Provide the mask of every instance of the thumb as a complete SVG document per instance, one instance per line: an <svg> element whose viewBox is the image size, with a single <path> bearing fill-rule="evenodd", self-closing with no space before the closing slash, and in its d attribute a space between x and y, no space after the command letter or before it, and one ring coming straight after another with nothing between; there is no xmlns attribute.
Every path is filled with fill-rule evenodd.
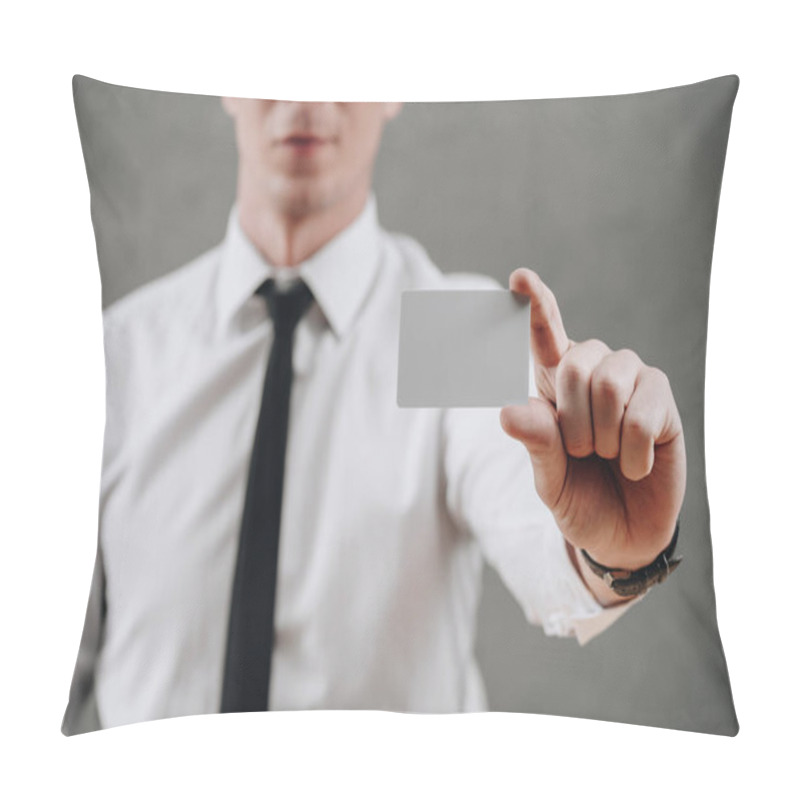
<svg viewBox="0 0 800 800"><path fill-rule="evenodd" d="M529 452L533 467L536 490L543 502L552 510L562 493L567 472L567 454L564 448L556 412L550 403L532 396L527 405L507 406L501 410L501 425L506 433L523 444Z"/></svg>

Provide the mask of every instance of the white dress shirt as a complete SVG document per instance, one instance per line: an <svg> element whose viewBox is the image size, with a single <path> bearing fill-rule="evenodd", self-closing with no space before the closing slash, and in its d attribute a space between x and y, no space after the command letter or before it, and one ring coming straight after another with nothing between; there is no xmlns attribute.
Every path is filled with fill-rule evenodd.
<svg viewBox="0 0 800 800"><path fill-rule="evenodd" d="M492 280L474 275L442 275L415 240L382 230L373 195L355 222L297 268L271 268L243 233L234 207L223 243L186 266L131 293L104 314L107 381L107 409L100 514L100 541L106 605L102 645L94 665L97 706L102 727L219 710L230 600L247 472L273 330L264 302L253 292L270 275L303 277L316 300L297 328L282 516L270 705L274 709L366 708L426 712L485 710L486 698L474 651L483 557L496 568L530 622L557 636L575 635L582 642L609 625L627 606L602 610L571 565L562 536L536 494L527 452L500 429L498 409L400 409L396 403L400 297L405 289L501 288Z"/></svg>

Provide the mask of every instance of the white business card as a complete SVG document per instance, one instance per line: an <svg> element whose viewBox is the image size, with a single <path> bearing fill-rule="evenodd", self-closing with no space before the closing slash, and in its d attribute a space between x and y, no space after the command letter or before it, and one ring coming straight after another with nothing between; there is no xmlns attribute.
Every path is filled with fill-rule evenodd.
<svg viewBox="0 0 800 800"><path fill-rule="evenodd" d="M528 401L529 378L530 298L509 291L415 290L404 292L401 299L401 312L398 380L398 406L406 407L499 407L511 404L524 404Z"/></svg>

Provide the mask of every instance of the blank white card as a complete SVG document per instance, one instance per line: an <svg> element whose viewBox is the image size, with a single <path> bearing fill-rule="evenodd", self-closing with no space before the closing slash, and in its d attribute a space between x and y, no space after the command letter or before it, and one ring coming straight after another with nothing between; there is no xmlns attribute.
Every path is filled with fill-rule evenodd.
<svg viewBox="0 0 800 800"><path fill-rule="evenodd" d="M403 407L499 407L512 404L524 404L528 401L529 373L530 306L528 297L507 291L422 290L404 292L401 299L400 339L398 377L398 406Z"/></svg>

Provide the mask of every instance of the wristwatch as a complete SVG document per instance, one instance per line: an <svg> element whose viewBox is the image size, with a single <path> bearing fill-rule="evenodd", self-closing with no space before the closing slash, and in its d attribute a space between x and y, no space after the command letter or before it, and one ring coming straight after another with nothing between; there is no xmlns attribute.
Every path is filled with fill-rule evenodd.
<svg viewBox="0 0 800 800"><path fill-rule="evenodd" d="M656 558L652 563L636 570L632 570L609 567L600 564L593 560L585 550L581 550L582 556L592 572L603 580L606 585L619 595L625 597L632 597L643 593L655 584L663 582L670 573L674 571L683 558L679 556L672 558L678 540L679 526L678 520L672 539L669 544Z"/></svg>

